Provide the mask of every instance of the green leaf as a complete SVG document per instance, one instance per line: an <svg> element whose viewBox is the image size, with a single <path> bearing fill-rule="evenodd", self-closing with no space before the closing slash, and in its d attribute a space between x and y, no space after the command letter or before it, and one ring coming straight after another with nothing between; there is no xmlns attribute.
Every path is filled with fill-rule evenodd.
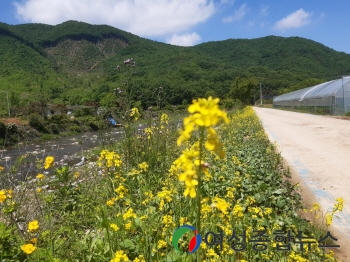
<svg viewBox="0 0 350 262"><path fill-rule="evenodd" d="M176 261L180 259L182 255L181 253L176 251L177 250L173 250L169 253L168 254L166 260L168 262Z"/></svg>
<svg viewBox="0 0 350 262"><path fill-rule="evenodd" d="M281 208L285 206L286 205L286 201L283 199L278 199L277 202L277 206Z"/></svg>
<svg viewBox="0 0 350 262"><path fill-rule="evenodd" d="M126 239L120 244L127 249L135 249L135 244L131 241L133 240L127 239Z"/></svg>

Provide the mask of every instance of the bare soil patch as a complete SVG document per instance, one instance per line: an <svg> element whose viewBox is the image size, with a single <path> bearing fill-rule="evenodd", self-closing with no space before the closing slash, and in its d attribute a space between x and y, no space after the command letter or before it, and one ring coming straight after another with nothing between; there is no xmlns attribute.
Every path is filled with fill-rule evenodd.
<svg viewBox="0 0 350 262"><path fill-rule="evenodd" d="M0 118L0 121L6 124L7 125L11 124L15 124L19 126L28 125L28 121L22 120L18 118Z"/></svg>

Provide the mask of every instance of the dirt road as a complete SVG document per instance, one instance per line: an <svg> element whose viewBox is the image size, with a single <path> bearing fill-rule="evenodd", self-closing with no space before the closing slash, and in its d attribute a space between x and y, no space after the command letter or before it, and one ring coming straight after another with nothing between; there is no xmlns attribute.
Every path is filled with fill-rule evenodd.
<svg viewBox="0 0 350 262"><path fill-rule="evenodd" d="M291 112L274 109L253 107L261 121L267 134L272 142L276 142L283 158L291 169L295 181L302 181L305 201L316 200L321 206L324 213L333 208L336 197L342 197L344 200L344 208L342 212L337 213L339 218L333 217L333 225L330 229L331 234L339 239L336 243L341 246L337 250L343 261L350 261L350 120L337 119L327 116L320 116L302 113ZM308 195L308 192L313 194L313 196Z"/></svg>

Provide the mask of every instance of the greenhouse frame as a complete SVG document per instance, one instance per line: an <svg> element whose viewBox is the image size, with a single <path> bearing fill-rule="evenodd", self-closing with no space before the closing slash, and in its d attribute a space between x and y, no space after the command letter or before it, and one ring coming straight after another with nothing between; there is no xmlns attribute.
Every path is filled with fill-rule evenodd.
<svg viewBox="0 0 350 262"><path fill-rule="evenodd" d="M326 82L320 84L295 91L278 96L273 99L273 103L274 107L281 108L287 108L308 111L318 113L323 113L335 115L341 115L345 114L350 111L350 76L344 76L342 78Z"/></svg>

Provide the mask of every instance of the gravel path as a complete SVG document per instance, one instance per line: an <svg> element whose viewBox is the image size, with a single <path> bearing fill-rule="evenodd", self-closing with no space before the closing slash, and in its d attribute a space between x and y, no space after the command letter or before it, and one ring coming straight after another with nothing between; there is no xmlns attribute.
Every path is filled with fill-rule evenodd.
<svg viewBox="0 0 350 262"><path fill-rule="evenodd" d="M350 121L341 119L337 119L329 116L320 116L302 113L284 111L275 109L253 107L261 121L270 140L277 143L278 149L290 168L295 181L301 181L303 185L304 198L311 198L320 204L324 213L332 209L337 197L342 197L344 200L344 207L343 211L338 213L337 217L333 217L333 225L330 229L331 234L339 239L337 242L340 246L337 250L343 261L350 261ZM307 195L307 192L311 192L313 196Z"/></svg>

